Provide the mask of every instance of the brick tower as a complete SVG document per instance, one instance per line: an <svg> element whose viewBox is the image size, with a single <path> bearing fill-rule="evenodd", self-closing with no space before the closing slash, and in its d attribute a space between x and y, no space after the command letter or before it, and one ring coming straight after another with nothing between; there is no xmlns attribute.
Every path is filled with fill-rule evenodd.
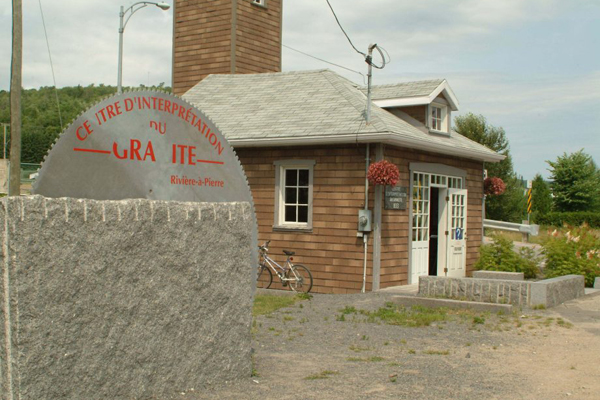
<svg viewBox="0 0 600 400"><path fill-rule="evenodd" d="M219 73L223 74L273 72L281 72L282 16L282 0L174 0L173 65L173 94L181 95L209 74Z"/></svg>

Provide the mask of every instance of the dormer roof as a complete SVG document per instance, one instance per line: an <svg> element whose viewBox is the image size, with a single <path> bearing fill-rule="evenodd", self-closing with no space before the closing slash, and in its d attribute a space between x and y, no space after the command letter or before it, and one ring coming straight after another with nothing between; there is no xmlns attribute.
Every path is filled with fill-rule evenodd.
<svg viewBox="0 0 600 400"><path fill-rule="evenodd" d="M372 86L372 101L378 106L382 108L388 108L414 106L431 104L438 96L442 95L447 101L452 111L457 111L459 106L459 102L447 81L444 79L437 79L433 80L428 80L393 84L379 85ZM360 88L366 96L367 88Z"/></svg>

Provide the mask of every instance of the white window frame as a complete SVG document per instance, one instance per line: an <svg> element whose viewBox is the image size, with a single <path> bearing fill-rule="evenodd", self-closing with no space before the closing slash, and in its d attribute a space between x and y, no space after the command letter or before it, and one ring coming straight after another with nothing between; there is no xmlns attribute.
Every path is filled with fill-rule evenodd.
<svg viewBox="0 0 600 400"><path fill-rule="evenodd" d="M448 124L449 120L449 115L448 106L443 104L437 103L431 103L428 108L429 113L428 114L428 121L429 127L431 132L449 134L449 128ZM434 108L440 109L441 113L440 120L439 118L440 125L439 129L434 128L434 124L433 111Z"/></svg>
<svg viewBox="0 0 600 400"><path fill-rule="evenodd" d="M252 3L259 6L267 8L266 7L266 0L252 0Z"/></svg>
<svg viewBox="0 0 600 400"><path fill-rule="evenodd" d="M314 166L317 163L313 160L282 160L274 162L276 174L275 179L275 194L274 223L273 228L283 230L312 230L313 212L313 188ZM306 169L309 171L308 192L308 218L307 222L285 222L285 171L289 169Z"/></svg>

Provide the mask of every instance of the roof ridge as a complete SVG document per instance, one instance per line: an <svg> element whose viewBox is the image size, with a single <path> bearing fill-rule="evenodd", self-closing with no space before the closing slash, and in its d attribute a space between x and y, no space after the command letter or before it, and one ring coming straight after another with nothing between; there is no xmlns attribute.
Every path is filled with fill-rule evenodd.
<svg viewBox="0 0 600 400"><path fill-rule="evenodd" d="M446 80L445 78L437 78L435 79L420 80L414 81L409 81L393 83L383 84L379 85L375 85L372 87L378 87L393 86L404 85L422 83L438 82L442 82Z"/></svg>
<svg viewBox="0 0 600 400"><path fill-rule="evenodd" d="M360 113L363 120L366 124L366 117L367 99L358 86L356 86L353 82L330 70L327 70L328 74L323 74L328 81L337 92L355 109ZM370 123L373 124L376 130L381 131L389 131L389 129L385 123L377 116L376 119L372 118ZM339 86L348 84L353 85L355 90L354 91L350 90L346 87L342 86L344 88L344 92L341 91ZM341 84L336 86L332 79L335 78ZM361 97L361 101L362 105L357 105L358 97ZM352 95L355 101L350 100ZM377 107L373 104L371 104L372 107ZM372 113L371 117L373 117Z"/></svg>

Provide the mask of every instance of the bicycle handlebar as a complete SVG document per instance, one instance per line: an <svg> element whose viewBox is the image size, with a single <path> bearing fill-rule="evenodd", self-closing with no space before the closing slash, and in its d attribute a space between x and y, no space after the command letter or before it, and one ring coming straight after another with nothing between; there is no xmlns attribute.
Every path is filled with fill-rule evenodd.
<svg viewBox="0 0 600 400"><path fill-rule="evenodd" d="M268 246L271 240L266 241L263 245L259 245L258 248L261 250L268 251Z"/></svg>

